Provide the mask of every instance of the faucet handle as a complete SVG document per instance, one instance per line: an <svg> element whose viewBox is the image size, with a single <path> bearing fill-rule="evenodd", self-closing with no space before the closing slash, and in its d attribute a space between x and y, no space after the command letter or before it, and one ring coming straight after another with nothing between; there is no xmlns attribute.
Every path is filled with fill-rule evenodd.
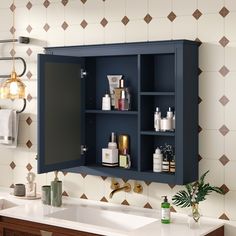
<svg viewBox="0 0 236 236"><path fill-rule="evenodd" d="M116 189L120 188L120 185L118 181L117 181L113 178L112 177L111 188L112 190L116 190Z"/></svg>
<svg viewBox="0 0 236 236"><path fill-rule="evenodd" d="M139 183L136 182L134 186L133 192L134 191L136 193L142 193L143 191L143 186Z"/></svg>

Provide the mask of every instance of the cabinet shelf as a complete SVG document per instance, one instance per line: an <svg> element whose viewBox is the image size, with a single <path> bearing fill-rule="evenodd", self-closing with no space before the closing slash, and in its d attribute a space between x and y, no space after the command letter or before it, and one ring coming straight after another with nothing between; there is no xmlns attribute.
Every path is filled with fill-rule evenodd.
<svg viewBox="0 0 236 236"><path fill-rule="evenodd" d="M175 96L175 92L141 92L140 95L143 96Z"/></svg>
<svg viewBox="0 0 236 236"><path fill-rule="evenodd" d="M89 109L91 110L86 110L85 113L90 114L108 114L108 115L110 114L115 115L113 114L124 115L138 115L138 111L126 111L110 110L106 111L102 110L95 110Z"/></svg>
<svg viewBox="0 0 236 236"><path fill-rule="evenodd" d="M146 135L161 136L173 136L173 137L175 136L175 132L169 131L164 132L162 131L141 131L140 134L142 135Z"/></svg>

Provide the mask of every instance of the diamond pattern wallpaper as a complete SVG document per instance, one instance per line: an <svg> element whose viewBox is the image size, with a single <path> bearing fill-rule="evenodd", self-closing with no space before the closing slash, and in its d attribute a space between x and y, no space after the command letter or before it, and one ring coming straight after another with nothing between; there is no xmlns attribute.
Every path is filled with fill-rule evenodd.
<svg viewBox="0 0 236 236"><path fill-rule="evenodd" d="M47 0L43 1L31 0L16 0L15 6L8 0L0 0L0 39L11 38L14 30L17 36L22 35L32 38L30 45L17 45L14 53L11 44L0 45L1 56L9 56L13 54L24 57L27 63L27 72L23 79L27 87L27 104L26 111L20 116L19 147L15 150L10 150L0 146L0 173L5 177L0 179L0 186L9 187L16 183L23 182L28 171L37 172L36 150L37 142L37 54L43 52L43 47L50 46L58 46L100 44L160 40L183 39L197 40L201 42L199 60L199 158L200 174L210 169L208 179L211 183L221 187L226 192L224 196L217 198L214 194L205 201L201 210L203 215L226 220L230 222L236 222L236 144L236 49L236 0L91 0ZM143 194L120 192L109 200L111 178L101 177L68 173L60 173L60 178L63 182L63 195L106 202L150 208L160 208L161 196L166 195L170 197L183 187L156 183L148 183L140 181L143 187ZM37 185L39 191L41 185L48 183L53 179L53 173L37 175ZM20 107L20 101L6 101L0 100L0 107ZM16 11L16 24L14 29L12 23L12 11ZM8 71L12 68L8 65L2 64L1 69ZM185 212L185 210L172 206L172 211ZM127 181L134 185L135 181L118 179L121 184ZM17 69L21 71L21 65L16 64Z"/></svg>

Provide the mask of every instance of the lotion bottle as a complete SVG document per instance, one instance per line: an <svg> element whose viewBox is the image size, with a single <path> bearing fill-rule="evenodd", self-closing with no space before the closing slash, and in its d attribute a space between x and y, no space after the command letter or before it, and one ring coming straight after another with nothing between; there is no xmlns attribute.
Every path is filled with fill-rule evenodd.
<svg viewBox="0 0 236 236"><path fill-rule="evenodd" d="M160 131L161 127L161 113L159 107L156 107L156 110L154 114L154 127L155 131Z"/></svg>
<svg viewBox="0 0 236 236"><path fill-rule="evenodd" d="M162 196L164 197L164 201L161 204L161 223L165 224L169 224L170 222L170 203L168 201L167 196Z"/></svg>
<svg viewBox="0 0 236 236"><path fill-rule="evenodd" d="M153 155L153 172L162 172L162 168L163 156L160 149L157 147L154 154Z"/></svg>

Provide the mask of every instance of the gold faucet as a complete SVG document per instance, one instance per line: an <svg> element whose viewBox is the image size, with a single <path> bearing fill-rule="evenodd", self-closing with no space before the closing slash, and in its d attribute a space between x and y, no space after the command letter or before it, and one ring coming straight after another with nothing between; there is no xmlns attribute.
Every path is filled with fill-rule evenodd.
<svg viewBox="0 0 236 236"><path fill-rule="evenodd" d="M115 189L110 193L109 197L112 198L115 193L123 190L126 192L130 192L131 190L131 185L129 183L125 183L123 187L118 187L120 188Z"/></svg>

